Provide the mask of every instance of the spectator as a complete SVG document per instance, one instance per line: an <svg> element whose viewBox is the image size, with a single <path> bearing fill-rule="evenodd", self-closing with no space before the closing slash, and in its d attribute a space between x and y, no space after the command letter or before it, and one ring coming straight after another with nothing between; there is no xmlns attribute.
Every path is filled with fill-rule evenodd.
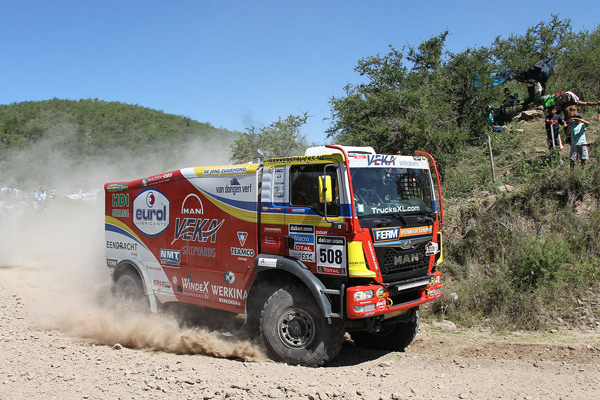
<svg viewBox="0 0 600 400"><path fill-rule="evenodd" d="M563 147L559 132L561 125L565 127L565 122L560 114L558 114L558 110L556 106L552 106L549 110L549 113L547 114L545 123L547 135L547 142L549 150L553 148L558 147L559 149Z"/></svg>
<svg viewBox="0 0 600 400"><path fill-rule="evenodd" d="M500 114L504 116L506 113L506 109L507 107L511 107L515 105L515 99L516 95L511 95L509 90L507 86L504 89L504 97L505 95L504 101L501 105L499 109L500 110Z"/></svg>
<svg viewBox="0 0 600 400"><path fill-rule="evenodd" d="M581 114L575 113L571 118L567 128L567 136L571 138L570 168L574 170L575 161L580 160L582 168L585 168L585 161L589 158L585 133L585 127L590 125L590 123L582 118Z"/></svg>
<svg viewBox="0 0 600 400"><path fill-rule="evenodd" d="M570 120L575 114L579 113L578 106L585 106L600 105L600 102L592 102L580 101L578 96L571 91L567 91L557 98L558 103L560 107L560 111L566 123L568 124Z"/></svg>

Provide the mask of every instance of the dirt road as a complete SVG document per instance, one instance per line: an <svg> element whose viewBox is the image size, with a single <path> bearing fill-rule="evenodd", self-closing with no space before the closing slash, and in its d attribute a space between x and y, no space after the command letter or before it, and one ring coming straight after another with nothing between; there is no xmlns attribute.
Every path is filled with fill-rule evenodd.
<svg viewBox="0 0 600 400"><path fill-rule="evenodd" d="M571 335L558 333L543 340L526 334L491 340L484 333L450 331L426 325L405 353L389 353L357 349L349 339L333 365L321 368L296 367L272 362L264 357L259 347L250 343L232 341L197 327L183 329L174 318L163 315L131 315L117 309L106 298L106 286L96 285L93 289L82 281L61 279L38 267L0 266L0 399L256 399L260 398L321 399L587 399L600 395L600 332Z"/></svg>

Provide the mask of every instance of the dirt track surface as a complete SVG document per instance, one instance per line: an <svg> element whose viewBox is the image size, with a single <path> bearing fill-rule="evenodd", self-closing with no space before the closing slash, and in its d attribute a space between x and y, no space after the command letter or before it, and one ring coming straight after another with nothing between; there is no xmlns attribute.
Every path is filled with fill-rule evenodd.
<svg viewBox="0 0 600 400"><path fill-rule="evenodd" d="M486 333L447 331L439 327L425 326L413 344L404 353L388 353L357 348L348 340L337 359L329 366L318 368L290 366L269 361L256 345L228 340L199 328L181 328L169 318L158 316L142 316L138 319L112 310L109 302L98 304L98 292L103 297L105 288L92 295L63 299L65 290L59 283L48 284L48 275L40 268L0 267L0 399L263 399L572 399L598 398L600 394L600 332L550 335L542 340L528 334L512 335L492 341Z"/></svg>

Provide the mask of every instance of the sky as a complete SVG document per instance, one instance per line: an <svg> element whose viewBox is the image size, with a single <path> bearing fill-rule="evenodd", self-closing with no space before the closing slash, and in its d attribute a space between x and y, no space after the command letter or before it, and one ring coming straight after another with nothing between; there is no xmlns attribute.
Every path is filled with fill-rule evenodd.
<svg viewBox="0 0 600 400"><path fill-rule="evenodd" d="M311 143L329 142L324 131L331 126L331 97L344 97L346 85L361 83L361 77L353 70L361 58L388 54L389 47L417 46L422 42L447 30L446 50L457 53L467 49L490 45L497 36L506 38L513 34L524 34L528 27L551 20L551 13L570 19L575 32L598 27L600 4L597 0L563 1L467 1L311 0L248 1L236 0L122 0L116 1L62 0L46 1L18 0L2 4L0 83L0 104L53 99L96 99L137 105L191 118L221 128L242 132L251 127L260 128L291 115L307 114L309 118L302 131Z"/></svg>

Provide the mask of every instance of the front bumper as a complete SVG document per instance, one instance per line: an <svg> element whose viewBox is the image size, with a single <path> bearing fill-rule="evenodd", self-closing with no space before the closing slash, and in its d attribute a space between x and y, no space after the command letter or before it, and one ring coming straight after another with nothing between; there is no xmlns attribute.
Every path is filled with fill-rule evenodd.
<svg viewBox="0 0 600 400"><path fill-rule="evenodd" d="M350 287L346 289L346 313L348 318L353 319L365 318L375 316L384 315L384 318L391 318L402 314L412 308L433 300L442 295L442 287L441 272L438 271L423 278L405 282L398 282L393 284L381 285L373 284Z"/></svg>

